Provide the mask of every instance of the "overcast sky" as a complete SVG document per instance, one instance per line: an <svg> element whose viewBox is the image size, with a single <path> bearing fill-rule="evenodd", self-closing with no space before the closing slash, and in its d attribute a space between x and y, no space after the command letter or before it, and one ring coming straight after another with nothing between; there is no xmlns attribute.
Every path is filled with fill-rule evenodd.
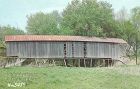
<svg viewBox="0 0 140 89"><path fill-rule="evenodd" d="M41 11L44 12L50 12L54 10L59 10L60 12L63 11L63 10L71 0L0 0L0 25L6 25L10 24L9 25L17 27L22 29L25 30L26 24L27 19L26 16L31 14L34 13ZM123 7L125 7L128 11L136 6L140 6L140 0L104 0L102 1L106 1L110 3L114 9L115 12L122 8Z"/></svg>

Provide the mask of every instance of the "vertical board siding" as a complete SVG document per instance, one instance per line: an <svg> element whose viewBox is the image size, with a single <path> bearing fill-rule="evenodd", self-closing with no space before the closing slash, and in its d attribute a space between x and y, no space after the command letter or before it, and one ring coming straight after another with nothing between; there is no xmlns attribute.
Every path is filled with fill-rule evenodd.
<svg viewBox="0 0 140 89"><path fill-rule="evenodd" d="M74 49L73 53L74 51L74 57L80 57L84 58L84 43L82 42L73 42Z"/></svg>
<svg viewBox="0 0 140 89"><path fill-rule="evenodd" d="M66 57L69 57L67 58L72 57L72 46L73 42L66 42Z"/></svg>
<svg viewBox="0 0 140 89"><path fill-rule="evenodd" d="M11 42L7 43L7 56L18 56L22 58L63 58L64 56L64 48L63 43L59 42L54 43L52 42Z"/></svg>
<svg viewBox="0 0 140 89"><path fill-rule="evenodd" d="M23 58L64 58L64 44L66 44L66 57L71 58L73 57L78 58L84 58L84 42L7 42L7 56L17 56ZM126 45L124 44L119 44L107 43L103 43L87 42L86 45L86 57L89 58L107 58L118 59L123 56L125 55ZM72 47L73 44L73 49Z"/></svg>
<svg viewBox="0 0 140 89"><path fill-rule="evenodd" d="M87 57L94 58L107 58L118 59L122 56L121 55L125 55L124 53L123 54L121 53L123 52L125 51L125 47L124 49L121 48L119 44L105 43L89 43L91 42L87 43ZM122 47L124 47L123 45Z"/></svg>

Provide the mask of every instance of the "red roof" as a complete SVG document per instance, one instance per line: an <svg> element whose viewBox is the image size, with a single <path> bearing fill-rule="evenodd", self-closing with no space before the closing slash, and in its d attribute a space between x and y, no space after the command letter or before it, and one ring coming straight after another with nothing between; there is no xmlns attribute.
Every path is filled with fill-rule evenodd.
<svg viewBox="0 0 140 89"><path fill-rule="evenodd" d="M56 35L11 35L9 36L5 36L5 40L6 42L17 41L62 41L60 42L65 41L73 41L88 42L99 42L114 43L128 43L122 39L114 38L103 38L95 37L81 36L70 36Z"/></svg>

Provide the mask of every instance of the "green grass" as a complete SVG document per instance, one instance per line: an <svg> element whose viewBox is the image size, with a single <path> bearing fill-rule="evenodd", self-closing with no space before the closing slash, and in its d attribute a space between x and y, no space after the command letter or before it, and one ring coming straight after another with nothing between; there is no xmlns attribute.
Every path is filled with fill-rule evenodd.
<svg viewBox="0 0 140 89"><path fill-rule="evenodd" d="M124 66L123 67L107 68L75 68L57 67L40 68L24 67L15 67L3 69L1 67L0 72L0 89L140 89L140 66L127 66L129 67ZM24 83L26 84L20 87L8 87L8 83L11 84L20 83Z"/></svg>

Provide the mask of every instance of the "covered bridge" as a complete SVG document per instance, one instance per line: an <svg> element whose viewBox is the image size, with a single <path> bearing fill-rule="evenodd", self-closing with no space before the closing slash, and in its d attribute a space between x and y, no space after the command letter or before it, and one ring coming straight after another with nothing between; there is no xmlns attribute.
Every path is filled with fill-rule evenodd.
<svg viewBox="0 0 140 89"><path fill-rule="evenodd" d="M26 58L35 58L40 59L44 58L51 59L103 59L118 60L123 56L125 55L125 51L127 43L127 42L122 39L114 38L100 38L96 37L78 36L66 36L48 35L12 35L10 36L6 36L5 39L6 45L7 47L6 52L7 56L13 57Z"/></svg>

